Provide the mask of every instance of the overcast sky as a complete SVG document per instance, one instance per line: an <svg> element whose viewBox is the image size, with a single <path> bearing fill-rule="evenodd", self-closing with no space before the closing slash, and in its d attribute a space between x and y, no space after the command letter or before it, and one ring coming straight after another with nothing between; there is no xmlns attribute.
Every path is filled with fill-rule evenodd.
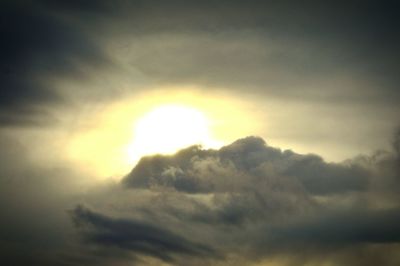
<svg viewBox="0 0 400 266"><path fill-rule="evenodd" d="M0 252L3 265L187 265L400 265L400 154L399 125L400 101L399 4L395 1L234 1L101 1L5 1L0 2L0 170ZM146 158L127 158L122 151L133 141L132 127L154 107L172 103L195 108L213 122L210 130L219 146L202 148L193 142L169 155L147 154ZM174 142L173 132L186 134L185 125L170 123L151 136L150 143Z"/></svg>

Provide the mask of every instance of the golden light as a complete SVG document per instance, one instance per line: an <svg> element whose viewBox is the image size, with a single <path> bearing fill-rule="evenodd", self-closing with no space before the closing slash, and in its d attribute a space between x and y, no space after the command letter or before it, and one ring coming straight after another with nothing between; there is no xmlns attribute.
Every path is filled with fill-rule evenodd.
<svg viewBox="0 0 400 266"><path fill-rule="evenodd" d="M204 95L201 90L191 87L169 88L154 90L103 106L98 106L86 114L79 114L79 121L75 121L74 127L66 140L66 153L69 160L99 177L121 177L130 171L142 156L154 154L170 154L188 146L199 144L206 148L216 148L229 143L241 137L259 132L256 122L258 118L254 114L254 110L242 101L220 93L216 93Z"/></svg>
<svg viewBox="0 0 400 266"><path fill-rule="evenodd" d="M160 153L161 154L171 154L182 148L195 144L199 144L206 148L217 148L223 143L213 139L210 133L209 122L205 115L197 109L191 107L179 105L164 105L154 109L142 117L136 122L134 132L134 140L129 146L128 150L132 162L136 162L141 156Z"/></svg>

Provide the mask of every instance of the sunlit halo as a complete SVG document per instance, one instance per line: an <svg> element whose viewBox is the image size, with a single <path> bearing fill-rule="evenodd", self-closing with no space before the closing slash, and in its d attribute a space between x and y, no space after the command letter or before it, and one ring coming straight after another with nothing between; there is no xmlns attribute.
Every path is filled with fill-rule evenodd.
<svg viewBox="0 0 400 266"><path fill-rule="evenodd" d="M134 127L134 132L133 141L128 148L128 153L133 163L141 157L145 155L156 154L168 154L176 152L179 149L195 144L199 144L207 148L217 147L221 143L211 138L209 127L209 122L205 115L199 110L187 106L171 105L164 105L154 109L147 113L138 120Z"/></svg>
<svg viewBox="0 0 400 266"><path fill-rule="evenodd" d="M142 156L156 154L172 154L183 148L193 145L199 144L206 148L218 148L239 138L260 131L257 127L257 115L240 99L229 97L222 93L204 94L194 87L168 87L151 91L111 103L107 106L100 106L85 114L80 115L80 120L73 120L75 124L70 134L64 139L67 158L98 178L111 177L120 178L132 169Z"/></svg>

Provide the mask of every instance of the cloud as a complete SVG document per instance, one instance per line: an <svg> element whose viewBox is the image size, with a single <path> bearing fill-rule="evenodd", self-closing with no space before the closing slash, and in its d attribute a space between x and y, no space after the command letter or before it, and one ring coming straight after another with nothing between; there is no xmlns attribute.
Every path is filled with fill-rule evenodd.
<svg viewBox="0 0 400 266"><path fill-rule="evenodd" d="M26 143L17 140L16 135L0 132L0 139L0 223L0 263L8 265L69 265L66 258L69 253L76 254L74 242L76 242L74 234L74 228L66 212L72 206L79 204L81 193L89 187L88 176L81 174L65 162L59 165L55 163L42 165L37 160L37 151L34 158L28 155L31 153Z"/></svg>
<svg viewBox="0 0 400 266"><path fill-rule="evenodd" d="M310 243L332 246L351 245L359 243L398 243L400 240L400 229L398 225L400 220L400 210L398 208L386 210L354 210L324 215L322 211L318 218L312 221L294 224L287 226L278 227L273 230L272 245L292 245Z"/></svg>
<svg viewBox="0 0 400 266"><path fill-rule="evenodd" d="M51 114L48 109L61 104L65 104L65 99L62 93L58 90L56 81L70 77L78 78L83 75L82 66L102 65L107 61L106 57L99 47L79 28L75 27L58 16L51 10L37 3L20 3L16 1L2 1L1 6L1 19L0 28L3 35L3 40L0 45L0 54L2 59L0 65L0 77L2 85L0 91L0 126L30 126L52 124L57 120Z"/></svg>
<svg viewBox="0 0 400 266"><path fill-rule="evenodd" d="M223 87L235 91L251 91L266 95L306 101L322 101L327 104L360 101L369 101L359 93L365 91L375 94L381 101L395 103L388 96L394 96L398 100L395 46L400 41L395 32L399 22L395 15L390 11L398 5L388 0L381 3L366 2L360 5L355 1L344 4L335 2L321 4L316 1L307 1L303 3L248 1L244 3L240 1L204 1L200 3L193 1L169 1L168 4L160 1L149 3L141 2L114 6L120 19L113 29L116 35L127 37L120 39L124 44L120 57L131 67L162 83L192 83L213 87Z"/></svg>
<svg viewBox="0 0 400 266"><path fill-rule="evenodd" d="M294 185L299 185L309 193L315 195L322 195L364 190L368 184L369 174L366 170L355 164L349 164L325 163L321 157L314 155L301 155L288 150L283 151L266 145L262 139L255 137L249 137L238 141L217 151L213 150L203 150L196 146L185 149L172 156L159 156L143 158L127 177L123 181L127 186L149 188L153 186L161 186L172 187L179 191L198 193L218 191L231 191L233 186L242 189L246 188L238 184L252 185L252 183L259 185L256 181L261 178L279 180L279 178L290 181Z"/></svg>
<svg viewBox="0 0 400 266"><path fill-rule="evenodd" d="M186 226L205 232L204 241L211 246L220 247L226 258L225 263L230 264L229 258L236 257L247 260L266 260L285 257L291 258L281 265L298 264L309 262L320 264L324 253L332 265L340 265L343 261L357 265L362 265L361 260L349 255L353 251L371 249L373 245L395 250L400 240L399 213L398 199L389 197L390 188L400 181L391 177L400 175L394 164L398 159L396 153L387 152L383 155L364 156L340 163L328 163L316 155L302 155L289 150L284 151L268 146L260 137L246 137L218 150L204 150L197 146L189 147L169 156L157 155L143 158L132 171L121 181L127 192L152 191L150 195L144 196L147 200L137 205L131 205L128 212L149 221L164 220L163 226L177 228L184 232L188 232ZM391 252L390 259L384 260L378 256L369 255L372 261L382 260L389 265L394 265L399 259ZM376 182L382 183L380 193L376 192ZM210 234L214 236L213 241L209 239Z"/></svg>
<svg viewBox="0 0 400 266"><path fill-rule="evenodd" d="M27 158L24 147L5 139L2 152L0 201L4 217L0 222L4 260L9 264L74 265L123 265L129 263L140 265L156 265L162 263L169 265L248 265L259 263L276 263L280 265L300 265L329 263L333 265L371 265L375 262L384 265L397 265L400 259L398 255L400 237L398 188L399 182L398 154L394 146L392 151L381 151L369 156L364 155L342 163L327 163L316 155L305 155L268 146L260 137L246 137L217 150L205 150L198 146L189 147L171 155L156 155L143 158L119 184L114 182L82 190L81 183L72 184L83 177L64 168L43 169ZM20 167L9 162L19 157ZM21 250L27 255L18 255Z"/></svg>
<svg viewBox="0 0 400 266"><path fill-rule="evenodd" d="M317 155L303 155L270 147L259 137L247 137L217 150L204 150L197 146L189 147L169 156L160 155L143 158L121 183L111 183L77 193L80 186L71 184L82 177L65 169L42 169L23 156L25 149L9 140L3 142L1 173L1 202L4 218L0 222L4 259L8 264L73 265L123 265L130 262L139 265L156 265L162 262L172 265L249 265L263 262L281 265L299 265L329 263L333 265L371 265L378 263L395 266L399 260L398 254L400 233L399 223L398 172L398 154L393 150L356 158L341 164L326 163ZM19 157L21 164L19 168L7 161ZM25 251L25 256L18 256L18 250ZM314 180L318 185L310 185L309 180ZM317 182L320 177L325 182Z"/></svg>
<svg viewBox="0 0 400 266"><path fill-rule="evenodd" d="M137 92L139 86L154 87L166 85L194 84L206 90L220 88L240 94L250 92L269 97L332 105L352 105L359 102L373 114L372 109L382 112L390 107L395 109L400 95L397 90L399 62L396 49L400 41L396 33L399 22L393 11L398 5L391 0L378 3L368 1L359 6L355 0L345 4L333 2L322 4L316 1L307 1L301 4L285 1L273 2L247 1L221 1L217 4L213 1L167 1L114 1L110 3L106 1L38 1L21 4L14 1L2 2L2 30L5 34L0 50L2 56L1 71L2 87L1 94L2 112L0 119L5 125L42 124L49 120L50 124L55 122L43 115L43 105L71 100L63 97L69 91L80 92L67 96L79 101L84 93L87 101L97 100L103 94L106 99L121 93L121 87L129 87L132 93ZM63 79L78 83L73 86L56 90ZM117 72L99 73L99 66L108 65ZM78 76L89 73L94 76L76 82ZM107 82L106 88L102 88L104 75Z"/></svg>
<svg viewBox="0 0 400 266"><path fill-rule="evenodd" d="M71 213L72 216L77 225L90 225L95 230L90 230L85 233L85 237L88 242L92 242L107 247L111 247L115 246L133 253L134 254L143 254L155 257L165 261L172 262L174 255L185 256L208 257L216 257L215 251L208 247L201 244L191 242L183 237L156 226L144 222L127 219L114 219L92 211L81 206L77 206Z"/></svg>

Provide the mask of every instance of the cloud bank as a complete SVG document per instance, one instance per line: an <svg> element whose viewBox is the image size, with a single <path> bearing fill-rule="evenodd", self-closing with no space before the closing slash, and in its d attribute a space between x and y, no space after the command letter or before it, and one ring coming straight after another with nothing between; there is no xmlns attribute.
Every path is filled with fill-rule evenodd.
<svg viewBox="0 0 400 266"><path fill-rule="evenodd" d="M84 242L99 249L114 248L141 265L150 264L143 258L150 257L174 265L236 265L247 265L278 262L282 265L319 265L323 263L354 265L396 265L399 261L398 251L400 238L400 209L398 197L399 171L398 164L399 154L393 151L358 158L341 163L328 163L316 155L304 155L268 146L260 137L246 137L218 150L204 150L197 146L189 147L169 156L157 155L143 158L116 188L96 195L87 203L93 207L78 206L70 212L76 224L87 225L77 227Z"/></svg>
<svg viewBox="0 0 400 266"><path fill-rule="evenodd" d="M400 178L398 134L391 151L379 151L339 163L328 163L316 154L302 154L270 146L260 137L245 137L217 150L206 150L194 145L171 155L157 155L145 157L120 181L84 188L81 174L64 168L40 168L26 157L24 148L9 140L3 142L1 169L1 205L4 215L0 223L0 231L3 262L10 265L223 265L350 265L397 265L400 260L400 209L399 188ZM9 163L19 158L20 165Z"/></svg>
<svg viewBox="0 0 400 266"><path fill-rule="evenodd" d="M361 103L369 111L388 112L392 115L400 96L397 86L398 82L399 57L397 51L400 41L397 32L399 24L397 14L393 12L399 5L393 1L357 1L320 3L316 1L297 3L286 1L217 1L167 1L112 1L50 1L3 1L1 5L1 29L5 36L0 48L1 57L1 125L8 126L52 122L45 108L71 101L78 101L83 94L88 102L121 96L121 87L129 87L132 94L144 87L186 84L194 84L206 89L223 88L238 94L250 92L259 95L303 102L342 105ZM65 80L74 85L65 87Z"/></svg>

